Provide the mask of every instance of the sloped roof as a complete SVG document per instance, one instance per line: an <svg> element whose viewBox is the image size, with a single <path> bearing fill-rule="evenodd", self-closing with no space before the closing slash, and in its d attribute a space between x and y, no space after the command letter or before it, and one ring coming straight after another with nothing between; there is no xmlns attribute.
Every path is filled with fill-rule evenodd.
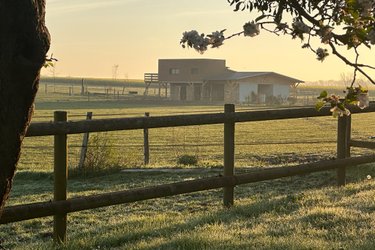
<svg viewBox="0 0 375 250"><path fill-rule="evenodd" d="M206 77L205 81L206 80L217 81L222 80L226 81L231 80L240 80L242 79L251 78L259 76L274 75L281 77L287 80L295 83L299 83L304 82L304 81L273 72L238 72L231 70L227 70L227 72L220 74L215 75Z"/></svg>

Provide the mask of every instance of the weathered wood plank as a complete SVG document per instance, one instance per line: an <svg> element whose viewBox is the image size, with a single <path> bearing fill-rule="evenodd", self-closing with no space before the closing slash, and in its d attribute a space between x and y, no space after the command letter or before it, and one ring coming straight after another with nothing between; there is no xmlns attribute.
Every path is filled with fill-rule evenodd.
<svg viewBox="0 0 375 250"><path fill-rule="evenodd" d="M351 116L344 116L338 118L337 137L337 159L343 159L347 157L348 149L349 145L348 141L348 137L347 133L349 132L348 129L349 119L351 119ZM344 186L346 183L346 167L342 166L337 169L337 182L339 186Z"/></svg>
<svg viewBox="0 0 375 250"><path fill-rule="evenodd" d="M68 164L68 160L67 135L65 134L61 135L55 135L54 138L54 201L63 201L67 199L67 194ZM67 218L67 213L56 213L54 216L54 224L53 237L56 242L66 242ZM55 111L54 116L54 122L67 121L67 112L63 111Z"/></svg>
<svg viewBox="0 0 375 250"><path fill-rule="evenodd" d="M235 122L244 122L289 119L310 117L331 116L330 108L326 107L319 111L312 107L310 108L292 108L269 110L265 110L245 112L237 112L231 115L226 115L223 113L184 115L169 116L149 117L124 118L106 119L97 119L89 121L84 120L78 121L72 121L56 123L48 122L31 124L29 128L26 136L44 136L58 134L73 134L91 132L98 132L124 130L142 129L147 128L156 128L201 125L222 124L228 119L234 119ZM352 113L358 113L375 112L375 103L371 103L370 107L363 110L354 107L350 108Z"/></svg>
<svg viewBox="0 0 375 250"><path fill-rule="evenodd" d="M150 157L149 142L149 132L148 128L144 128L143 130L144 140L144 163L145 165L149 164ZM145 112L145 117L149 117L150 115L150 113L149 112Z"/></svg>
<svg viewBox="0 0 375 250"><path fill-rule="evenodd" d="M235 145L235 126L234 119L231 121L229 120L224 123L224 177L230 176L234 176L234 167ZM225 207L229 207L233 206L234 202L234 186L228 186L224 187L223 202ZM232 104L225 104L225 114L229 115L235 113L235 106Z"/></svg>
<svg viewBox="0 0 375 250"><path fill-rule="evenodd" d="M364 148L371 149L375 149L375 142L367 141L351 140L350 142L350 146Z"/></svg>

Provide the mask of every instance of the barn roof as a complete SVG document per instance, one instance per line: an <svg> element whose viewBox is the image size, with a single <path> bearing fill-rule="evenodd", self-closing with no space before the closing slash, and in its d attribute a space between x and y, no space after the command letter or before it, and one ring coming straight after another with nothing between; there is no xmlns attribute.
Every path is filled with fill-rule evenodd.
<svg viewBox="0 0 375 250"><path fill-rule="evenodd" d="M226 81L231 80L239 80L243 79L269 75L275 75L282 78L294 83L299 83L304 82L304 81L273 72L239 72L231 70L226 70L228 71L224 73L211 76L209 76L204 80L218 81L222 80Z"/></svg>

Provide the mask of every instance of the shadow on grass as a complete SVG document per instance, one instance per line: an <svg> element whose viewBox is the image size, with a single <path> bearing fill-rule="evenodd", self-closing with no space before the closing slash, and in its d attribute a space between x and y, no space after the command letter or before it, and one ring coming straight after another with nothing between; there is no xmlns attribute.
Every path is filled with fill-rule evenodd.
<svg viewBox="0 0 375 250"><path fill-rule="evenodd" d="M17 171L15 175L15 181L19 182L30 181L50 180L54 179L53 178L53 174L52 172L48 172L26 171Z"/></svg>
<svg viewBox="0 0 375 250"><path fill-rule="evenodd" d="M44 196L53 195L53 173L49 172L42 172L24 171L16 172L12 189L10 194L11 200L16 199L20 202L20 200L26 201L29 196Z"/></svg>
<svg viewBox="0 0 375 250"><path fill-rule="evenodd" d="M235 221L240 220L247 221L268 213L276 213L281 216L296 211L299 207L295 204L291 202L291 196L269 200L263 200L247 205L237 205L230 209L220 209L219 211L199 216L184 223L175 223L171 221L172 225L166 226L158 227L157 223L150 229L135 232L130 231L124 235L121 233L115 233L106 238L101 238L96 240L101 247L110 248L124 246L124 245L131 246L145 239L149 242L162 237L169 239L167 243L162 243L143 248L144 249L207 249L223 249L223 241L217 241L217 246L213 245L214 242L210 241L206 242L192 238L190 239L185 238L181 239L179 235L197 230L208 225L221 224L230 224ZM130 222L126 222L115 226L119 228L139 228L140 221L134 221ZM99 230L105 232L105 236L110 235L107 233L112 231L119 232L110 225ZM87 231L81 235L77 235L78 238L87 236ZM98 231L94 229L88 232L94 234ZM285 234L291 234L294 232L290 231Z"/></svg>
<svg viewBox="0 0 375 250"><path fill-rule="evenodd" d="M213 175L209 172L202 173L194 172L173 173L175 172L164 173L162 172L152 172L148 173L136 172L133 173L121 172L119 168L112 168L99 171L87 172L78 170L69 172L68 185L68 195L72 197L79 192L81 196L84 192L99 193L116 191L130 189L147 187L164 184L182 181L187 179L208 177ZM28 196L36 196L40 195L44 196L48 194L53 195L54 177L52 172L19 171L15 175L13 187L11 193L12 199L27 199Z"/></svg>
<svg viewBox="0 0 375 250"><path fill-rule="evenodd" d="M107 189L109 193L112 188L117 187L121 189L126 189L146 187L182 181L189 179L193 179L217 176L217 171L209 171L201 173L195 171L191 172L166 172L151 172L147 173L137 172L121 172L119 168L112 168L101 171L91 172L86 172L78 170L70 171L68 183L69 192L102 191ZM242 185L236 188L236 190L240 187L241 192L236 192L235 198L245 198L258 193L262 193L266 188L271 195L286 195L295 190L301 191L319 189L323 187L332 186L336 185L336 171L328 171L311 174L296 176ZM47 192L53 192L53 172L48 172L21 171L16 173L12 193L16 196L38 195ZM348 182L356 182L364 180L370 174L375 173L375 164L368 164L358 168L354 167L348 170ZM355 194L356 190L346 189L344 194L349 195ZM239 169L237 173L245 173L249 171L244 169Z"/></svg>

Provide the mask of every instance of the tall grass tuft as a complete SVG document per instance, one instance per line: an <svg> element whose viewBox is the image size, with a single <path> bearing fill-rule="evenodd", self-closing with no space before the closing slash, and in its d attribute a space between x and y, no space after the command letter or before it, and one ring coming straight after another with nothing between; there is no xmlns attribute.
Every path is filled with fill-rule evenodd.
<svg viewBox="0 0 375 250"><path fill-rule="evenodd" d="M177 164L179 165L183 165L187 166L186 165L190 166L197 165L198 161L198 157L194 155L193 155L183 154L185 155L180 155L177 159Z"/></svg>
<svg viewBox="0 0 375 250"><path fill-rule="evenodd" d="M89 175L101 173L105 172L109 172L118 171L121 167L120 161L117 156L118 154L117 149L111 141L106 133L96 133L90 135L85 161L82 169L77 167L72 170L71 175Z"/></svg>

